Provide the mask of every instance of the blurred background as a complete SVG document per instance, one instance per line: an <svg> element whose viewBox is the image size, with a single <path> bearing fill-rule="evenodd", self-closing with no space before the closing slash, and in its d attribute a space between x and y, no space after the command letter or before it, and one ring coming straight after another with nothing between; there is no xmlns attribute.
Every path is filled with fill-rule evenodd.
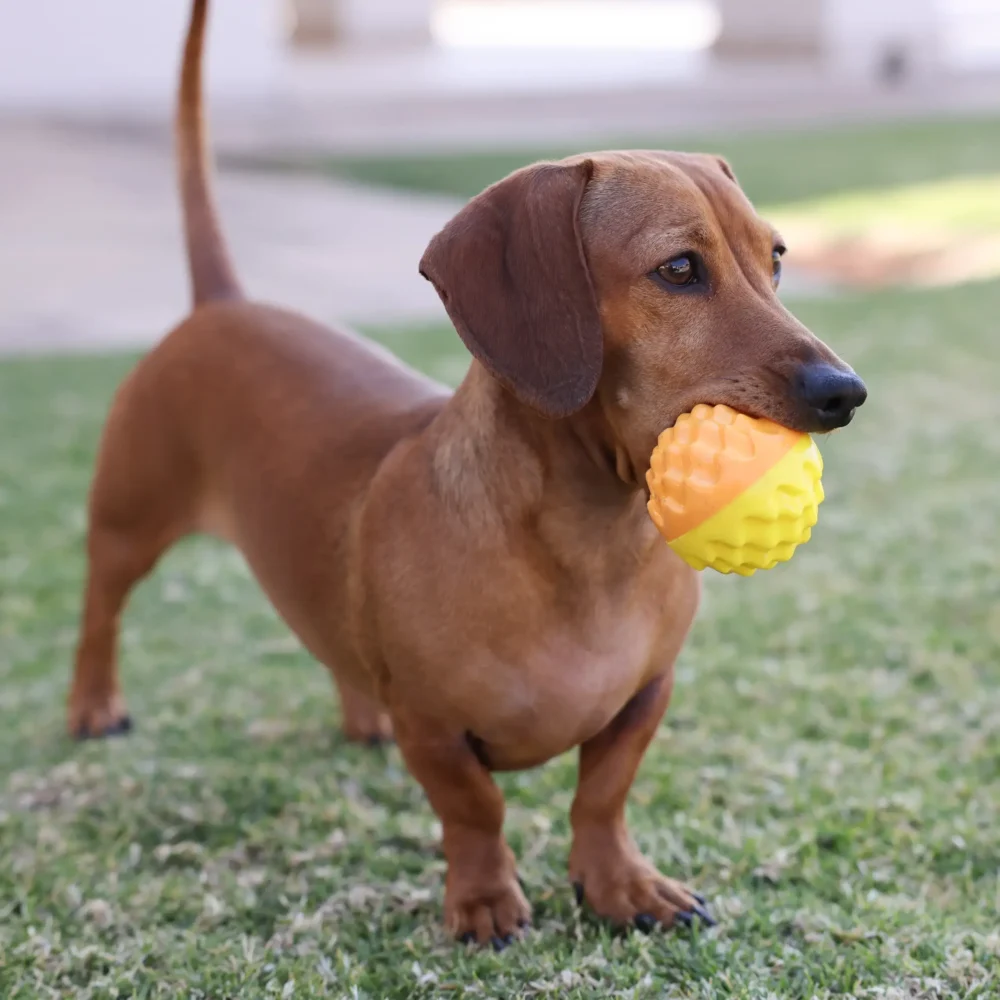
<svg viewBox="0 0 1000 1000"><path fill-rule="evenodd" d="M204 538L179 545L138 589L124 619L121 679L137 729L124 741L70 744L62 717L81 601L86 496L101 427L114 391L141 352L187 312L188 292L173 174L170 116L188 0L0 0L0 729L0 997L430 997L468 995L605 997L960 998L995 996L1000 974L1000 562L997 507L1000 444L1000 0L213 0L208 69L221 210L240 273L253 295L359 327L441 381L458 382L469 358L416 266L428 239L467 198L522 163L592 148L647 146L723 153L760 212L778 224L789 247L781 294L799 317L859 370L871 393L850 429L822 440L827 495L813 540L789 564L746 581L707 577L702 613L678 664L674 703L644 762L632 798L632 830L648 857L710 897L721 926L710 934L615 938L576 910L564 877L574 756L527 774L502 776L511 835L539 930L503 957L455 949L439 928L442 869L434 820L397 754L342 745L327 676L289 636L235 552Z"/></svg>
<svg viewBox="0 0 1000 1000"><path fill-rule="evenodd" d="M839 283L946 282L991 274L1000 266L997 136L991 116L1000 104L1000 3L983 0L217 0L208 58L215 143L225 171L222 201L239 260L254 290L329 318L376 322L439 317L434 297L415 272L425 241L464 198L529 159L615 145L707 147L730 154L752 199L777 215L791 248L789 290L820 290ZM183 272L168 145L179 41L187 14L187 0L138 5L129 0L49 0L41 5L0 0L0 345L148 343L184 311Z"/></svg>

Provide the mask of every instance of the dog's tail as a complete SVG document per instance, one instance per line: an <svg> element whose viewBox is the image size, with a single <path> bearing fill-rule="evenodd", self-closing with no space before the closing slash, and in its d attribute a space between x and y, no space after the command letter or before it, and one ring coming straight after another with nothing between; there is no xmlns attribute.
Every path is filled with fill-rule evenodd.
<svg viewBox="0 0 1000 1000"><path fill-rule="evenodd" d="M240 298L242 293L221 231L214 198L204 109L202 68L208 6L208 0L193 0L181 69L175 127L178 173L185 234L194 305L215 299Z"/></svg>

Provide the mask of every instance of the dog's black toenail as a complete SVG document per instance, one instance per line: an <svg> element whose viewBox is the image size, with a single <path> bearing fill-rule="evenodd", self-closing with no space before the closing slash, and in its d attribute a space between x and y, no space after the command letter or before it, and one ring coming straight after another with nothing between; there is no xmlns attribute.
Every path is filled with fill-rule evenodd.
<svg viewBox="0 0 1000 1000"><path fill-rule="evenodd" d="M693 917L691 913L684 911L679 911L675 916L675 921L679 924L681 924L687 927L691 927L693 919Z"/></svg>
<svg viewBox="0 0 1000 1000"><path fill-rule="evenodd" d="M519 928L523 930L530 927L531 923L529 919L525 918L520 918L517 923Z"/></svg>
<svg viewBox="0 0 1000 1000"><path fill-rule="evenodd" d="M582 882L573 882L573 889L576 902L578 906L582 905L584 900L584 887Z"/></svg>
<svg viewBox="0 0 1000 1000"><path fill-rule="evenodd" d="M501 952L513 941L512 937L508 935L507 937L501 938L497 936L493 936L491 939L492 946L496 952Z"/></svg>
<svg viewBox="0 0 1000 1000"><path fill-rule="evenodd" d="M706 898L700 894L696 892L689 890L689 894L700 904L704 907L706 904Z"/></svg>
<svg viewBox="0 0 1000 1000"><path fill-rule="evenodd" d="M105 735L111 736L122 735L126 734L132 731L133 727L132 719L129 715L125 715L119 720L114 723L105 731Z"/></svg>
<svg viewBox="0 0 1000 1000"><path fill-rule="evenodd" d="M634 925L641 933L649 933L653 931L657 925L657 919L648 913L639 913L634 918Z"/></svg>
<svg viewBox="0 0 1000 1000"><path fill-rule="evenodd" d="M717 922L710 914L704 906L700 905L694 908L694 912L706 926L711 927L717 926Z"/></svg>
<svg viewBox="0 0 1000 1000"><path fill-rule="evenodd" d="M473 943L476 939L475 933L471 931L467 931L461 935L459 939L460 943L464 944L468 944Z"/></svg>
<svg viewBox="0 0 1000 1000"><path fill-rule="evenodd" d="M74 734L76 741L84 741L125 735L133 730L133 723L131 717L126 715L110 724L102 731L98 733L92 733L87 725L82 725Z"/></svg>

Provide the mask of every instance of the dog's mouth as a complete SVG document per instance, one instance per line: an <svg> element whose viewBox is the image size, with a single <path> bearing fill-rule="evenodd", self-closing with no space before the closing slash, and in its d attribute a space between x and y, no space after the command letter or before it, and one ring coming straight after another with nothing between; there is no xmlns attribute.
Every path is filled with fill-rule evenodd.
<svg viewBox="0 0 1000 1000"><path fill-rule="evenodd" d="M769 386L727 379L713 392L700 392L682 401L669 426L673 426L682 414L689 412L698 404L727 406L754 419L766 419L794 431L811 434L826 434L849 425L867 398L867 387L852 370L823 363L801 366L789 376L780 376L780 387L773 384Z"/></svg>
<svg viewBox="0 0 1000 1000"><path fill-rule="evenodd" d="M826 435L842 429L851 423L856 415L857 407L853 407L847 411L831 415L819 413L802 412L800 407L793 401L789 404L773 406L735 406L722 400L708 403L709 406L725 405L753 419L771 421L789 430L814 435Z"/></svg>
<svg viewBox="0 0 1000 1000"><path fill-rule="evenodd" d="M642 442L608 444L605 455L606 466L621 482L642 492L646 499L650 498L646 475L661 434L674 426L683 415L690 413L698 406L725 406L754 420L766 420L798 433L826 435L850 425L867 396L867 388L851 370L824 366L809 373L812 381L804 380L800 370L789 376L772 371L769 386L752 379L725 378L708 387L703 385L676 400L663 426Z"/></svg>
<svg viewBox="0 0 1000 1000"><path fill-rule="evenodd" d="M826 420L820 419L815 427L806 432L813 434L828 435L844 428L852 422L857 412L857 407L853 407L842 416L831 420Z"/></svg>

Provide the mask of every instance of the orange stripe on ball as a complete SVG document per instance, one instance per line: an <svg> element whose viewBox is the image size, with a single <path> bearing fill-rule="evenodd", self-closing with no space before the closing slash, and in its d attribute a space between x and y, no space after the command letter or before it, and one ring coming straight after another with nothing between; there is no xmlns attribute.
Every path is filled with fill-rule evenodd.
<svg viewBox="0 0 1000 1000"><path fill-rule="evenodd" d="M666 539L670 541L695 528L734 500L791 450L803 435L766 419L755 419L723 405L711 406L700 404L661 434L652 455L646 484L658 499L657 512L650 511Z"/></svg>

